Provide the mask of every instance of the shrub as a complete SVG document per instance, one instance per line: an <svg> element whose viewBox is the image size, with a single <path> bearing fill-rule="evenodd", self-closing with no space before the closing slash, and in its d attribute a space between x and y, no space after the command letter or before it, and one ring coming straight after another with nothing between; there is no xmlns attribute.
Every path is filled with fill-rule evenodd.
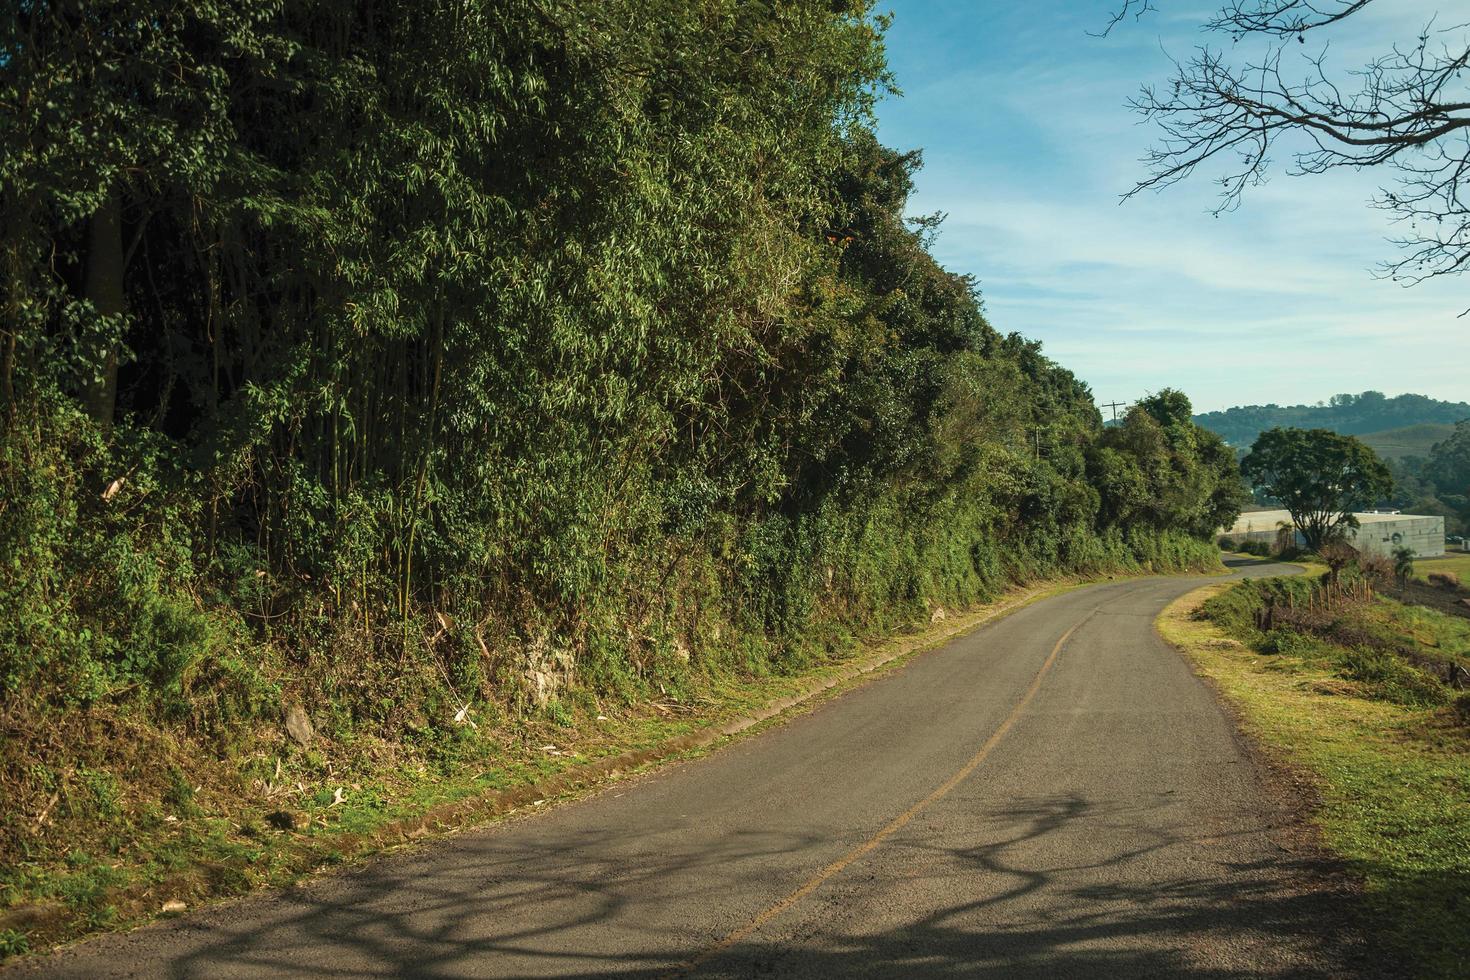
<svg viewBox="0 0 1470 980"><path fill-rule="evenodd" d="M1461 584L1459 576L1452 572L1432 572L1427 577L1430 584L1439 588L1449 591L1457 591Z"/></svg>
<svg viewBox="0 0 1470 980"><path fill-rule="evenodd" d="M1258 640L1261 634L1256 625L1256 612L1274 603L1280 607L1305 604L1313 589L1313 583L1304 577L1283 577L1247 581L1207 600L1201 610L1204 617L1219 624L1229 631L1247 639Z"/></svg>
<svg viewBox="0 0 1470 980"><path fill-rule="evenodd" d="M1457 696L1451 706L1451 714L1460 725L1470 726L1470 691Z"/></svg>
<svg viewBox="0 0 1470 980"><path fill-rule="evenodd" d="M1402 586L1413 576L1415 551L1405 546L1394 547L1392 561L1394 576Z"/></svg>
<svg viewBox="0 0 1470 980"><path fill-rule="evenodd" d="M1263 638L1260 648L1263 653L1271 653L1295 657L1303 660L1314 659L1327 655L1329 651L1322 642L1307 634L1287 625L1271 629Z"/></svg>
<svg viewBox="0 0 1470 980"><path fill-rule="evenodd" d="M1376 585L1387 585L1391 583L1394 577L1394 560L1386 556L1374 554L1364 554L1359 557L1357 564L1360 571L1365 577Z"/></svg>
<svg viewBox="0 0 1470 980"><path fill-rule="evenodd" d="M25 953L29 951L29 942L25 933L12 929L0 929L0 959Z"/></svg>
<svg viewBox="0 0 1470 980"><path fill-rule="evenodd" d="M1441 684L1386 650L1359 647L1348 649L1342 657L1341 675L1368 685L1374 695L1384 700L1414 706L1429 706L1443 704L1449 694Z"/></svg>

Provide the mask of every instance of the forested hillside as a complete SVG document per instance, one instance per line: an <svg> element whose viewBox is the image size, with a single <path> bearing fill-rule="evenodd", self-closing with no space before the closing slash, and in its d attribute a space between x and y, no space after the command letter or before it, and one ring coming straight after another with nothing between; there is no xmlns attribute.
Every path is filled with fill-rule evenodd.
<svg viewBox="0 0 1470 980"><path fill-rule="evenodd" d="M0 220L5 312L0 387L0 672L5 730L0 852L33 858L2 884L16 902L100 812L128 827L166 811L182 777L121 754L154 743L211 760L223 781L248 775L235 749L303 703L327 746L392 746L383 765L451 768L496 754L495 721L548 712L567 725L602 703L686 690L717 671L793 671L845 641L1048 574L1210 561L1209 532L1233 518L1242 494L1232 452L1191 423L1188 399L1166 390L1105 433L1087 388L1028 341L987 323L971 280L940 269L903 213L918 157L876 143L868 110L886 86L881 24L863 3L498 2L414 3L11 5L0 17ZM277 740L276 772L327 764Z"/></svg>
<svg viewBox="0 0 1470 980"><path fill-rule="evenodd" d="M1248 448L1262 431L1275 427L1324 428L1347 435L1361 435L1427 424L1450 425L1470 418L1470 403L1443 401L1416 394L1405 394L1389 398L1377 391L1367 391L1357 395L1343 394L1333 396L1327 404L1286 406L1270 405L1239 406L1193 416L1196 424L1219 434L1234 447Z"/></svg>

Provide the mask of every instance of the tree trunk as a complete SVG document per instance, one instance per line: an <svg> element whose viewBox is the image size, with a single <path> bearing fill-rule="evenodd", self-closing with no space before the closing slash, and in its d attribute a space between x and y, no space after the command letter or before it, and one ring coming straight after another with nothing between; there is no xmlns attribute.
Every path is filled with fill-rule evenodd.
<svg viewBox="0 0 1470 980"><path fill-rule="evenodd" d="M23 263L20 244L12 242L7 250L7 263L5 318L0 327L3 332L3 348L0 352L0 397L7 415L13 415L16 409L16 398L14 380L18 338L23 300Z"/></svg>
<svg viewBox="0 0 1470 980"><path fill-rule="evenodd" d="M84 297L92 303L98 314L109 317L121 316L125 311L124 282L125 261L122 238L121 206L116 194L109 196L89 220L84 287ZM111 430L117 397L118 341L112 337L98 341L98 348L89 352L88 361L97 367L99 373L86 379L83 392L84 409L106 434Z"/></svg>

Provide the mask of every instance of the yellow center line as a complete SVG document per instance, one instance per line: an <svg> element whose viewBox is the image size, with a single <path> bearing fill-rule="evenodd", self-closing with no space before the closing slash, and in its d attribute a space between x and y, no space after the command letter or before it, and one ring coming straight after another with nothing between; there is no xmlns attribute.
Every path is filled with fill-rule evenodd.
<svg viewBox="0 0 1470 980"><path fill-rule="evenodd" d="M798 888L764 910L747 923L734 930L696 956L675 967L667 976L677 978L698 967L719 953L744 939L795 905L831 878L868 853L907 824L916 816L949 793L979 767L1013 726L1023 711L1038 692L1044 679L1075 632L1091 618L1091 613L1061 636L1026 691L1008 715L970 759L952 776L930 794L895 818L867 840L819 871Z"/></svg>

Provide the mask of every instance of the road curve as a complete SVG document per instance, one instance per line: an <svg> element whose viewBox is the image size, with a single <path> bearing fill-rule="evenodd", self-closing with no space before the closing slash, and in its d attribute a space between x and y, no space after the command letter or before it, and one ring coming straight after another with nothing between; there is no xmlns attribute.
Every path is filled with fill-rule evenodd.
<svg viewBox="0 0 1470 980"><path fill-rule="evenodd" d="M1153 620L1167 603L1202 582L1180 577L1120 581L1072 591L1035 604L755 738L544 814L455 837L424 849L118 936L104 937L26 965L22 974L85 977L421 976L425 977L666 976L1138 977L1345 976L1353 941L1346 895L1294 839L1292 814L1278 803L1213 695L1154 633ZM1252 562L1235 575L1280 574L1283 567Z"/></svg>

